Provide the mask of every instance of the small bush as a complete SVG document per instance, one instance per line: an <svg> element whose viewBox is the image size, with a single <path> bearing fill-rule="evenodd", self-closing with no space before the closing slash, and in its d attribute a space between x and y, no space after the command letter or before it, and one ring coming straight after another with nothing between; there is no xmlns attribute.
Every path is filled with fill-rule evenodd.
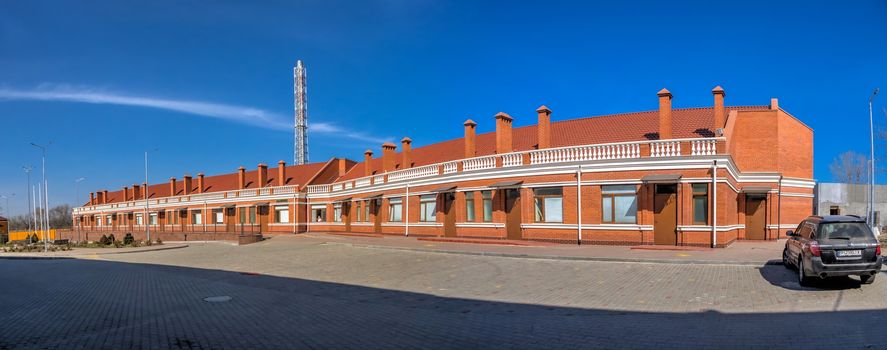
<svg viewBox="0 0 887 350"><path fill-rule="evenodd" d="M164 244L163 243L163 241L158 237L156 240L155 244L160 245Z"/></svg>
<svg viewBox="0 0 887 350"><path fill-rule="evenodd" d="M36 233L31 236L28 237L28 239L30 242L31 243L35 243L39 242L39 238Z"/></svg>
<svg viewBox="0 0 887 350"><path fill-rule="evenodd" d="M142 242L137 240L135 240L130 243L131 248L132 247L140 247L142 244Z"/></svg>
<svg viewBox="0 0 887 350"><path fill-rule="evenodd" d="M115 248L119 248L123 247L123 242L119 241L120 240L116 240L112 242Z"/></svg>
<svg viewBox="0 0 887 350"><path fill-rule="evenodd" d="M116 240L116 239L114 235L115 234L110 234L108 237L109 242L111 242L108 244L113 244Z"/></svg>
<svg viewBox="0 0 887 350"><path fill-rule="evenodd" d="M126 233L126 234L123 240L124 245L130 245L133 243L134 239L134 238L131 233Z"/></svg>

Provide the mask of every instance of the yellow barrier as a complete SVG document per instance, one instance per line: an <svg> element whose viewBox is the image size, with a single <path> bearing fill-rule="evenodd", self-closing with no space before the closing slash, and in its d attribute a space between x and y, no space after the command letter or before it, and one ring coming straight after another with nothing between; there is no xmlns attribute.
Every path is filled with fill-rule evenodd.
<svg viewBox="0 0 887 350"><path fill-rule="evenodd" d="M22 240L26 240L29 236L33 236L35 233L41 240L44 238L44 234L45 230L33 230L31 231L25 230L21 231L9 231L9 241ZM48 233L50 241L55 240L56 234L56 229L50 229Z"/></svg>

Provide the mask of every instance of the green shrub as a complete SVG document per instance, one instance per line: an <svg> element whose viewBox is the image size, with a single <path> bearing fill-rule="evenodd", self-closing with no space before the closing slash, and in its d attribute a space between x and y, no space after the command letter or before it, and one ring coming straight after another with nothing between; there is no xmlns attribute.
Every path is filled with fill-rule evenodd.
<svg viewBox="0 0 887 350"><path fill-rule="evenodd" d="M126 234L123 240L124 245L130 245L133 243L134 239L131 233L126 233Z"/></svg>

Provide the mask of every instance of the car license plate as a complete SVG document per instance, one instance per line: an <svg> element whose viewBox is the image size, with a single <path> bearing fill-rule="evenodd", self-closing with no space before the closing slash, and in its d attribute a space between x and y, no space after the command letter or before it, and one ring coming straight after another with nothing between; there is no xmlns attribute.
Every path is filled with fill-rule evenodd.
<svg viewBox="0 0 887 350"><path fill-rule="evenodd" d="M840 257L852 257L861 256L861 250L840 250L838 251L837 252L837 256Z"/></svg>

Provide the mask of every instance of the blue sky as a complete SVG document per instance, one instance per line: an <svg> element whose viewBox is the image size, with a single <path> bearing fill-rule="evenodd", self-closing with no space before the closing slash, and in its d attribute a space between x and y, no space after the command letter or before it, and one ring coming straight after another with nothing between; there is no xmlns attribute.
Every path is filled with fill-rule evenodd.
<svg viewBox="0 0 887 350"><path fill-rule="evenodd" d="M815 130L815 177L829 181L828 163L843 150L868 151L867 99L873 87L887 88L887 1L799 1L795 2L741 1L560 2L384 1L228 2L69 2L47 1L3 2L0 12L0 194L17 194L10 202L12 214L25 212L26 177L20 166L40 164L39 151L28 143L49 143L48 173L52 203L75 203L74 179L82 176L80 199L97 189L113 190L143 181L143 151L152 149L150 174L153 183L188 173L216 174L292 158L292 65L301 58L308 66L311 161L338 156L359 159L366 148L378 151L380 142L410 136L417 146L461 136L463 120L473 118L481 132L493 131L493 114L502 110L514 116L516 125L533 124L540 103L552 108L554 120L657 108L656 92L666 86L674 95L674 107L709 106L714 85L726 88L728 104L767 104L772 97ZM887 96L876 99L876 127L885 129Z"/></svg>

